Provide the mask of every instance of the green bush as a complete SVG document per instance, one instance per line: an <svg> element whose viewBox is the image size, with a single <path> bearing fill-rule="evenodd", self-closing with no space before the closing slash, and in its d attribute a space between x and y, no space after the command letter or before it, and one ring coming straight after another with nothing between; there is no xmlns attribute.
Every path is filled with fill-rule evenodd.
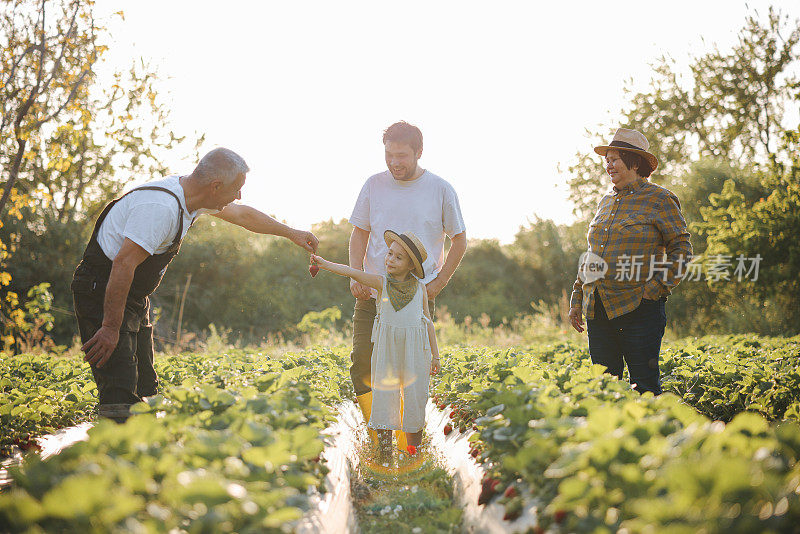
<svg viewBox="0 0 800 534"><path fill-rule="evenodd" d="M454 349L443 351L443 371L434 388L436 403L451 405L454 424L464 431L474 425L473 446L491 478L499 481L499 490L522 481L541 506L539 515L542 526L560 522L567 531L615 532L622 529L632 532L751 532L758 531L791 532L800 521L800 435L796 359L800 339L768 339L751 337L689 339L667 348L664 355L665 388L676 393L638 395L627 383L603 372L603 367L591 364L586 350L571 344L532 347L528 350ZM791 419L773 426L764 415L773 420ZM731 422L715 421L706 416L719 417Z"/></svg>

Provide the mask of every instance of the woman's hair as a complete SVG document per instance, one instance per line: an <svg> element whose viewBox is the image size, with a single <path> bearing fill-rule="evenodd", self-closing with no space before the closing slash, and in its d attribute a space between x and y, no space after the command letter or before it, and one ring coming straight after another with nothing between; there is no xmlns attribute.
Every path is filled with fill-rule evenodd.
<svg viewBox="0 0 800 534"><path fill-rule="evenodd" d="M625 150L619 150L619 155L626 167L626 168L631 169L635 166L638 175L645 178L650 176L654 170L647 159L641 155L637 153Z"/></svg>
<svg viewBox="0 0 800 534"><path fill-rule="evenodd" d="M404 143L410 145L415 154L419 153L423 147L423 140L421 132L418 128L404 121L400 121L391 125L384 131L383 140L384 145L387 141Z"/></svg>

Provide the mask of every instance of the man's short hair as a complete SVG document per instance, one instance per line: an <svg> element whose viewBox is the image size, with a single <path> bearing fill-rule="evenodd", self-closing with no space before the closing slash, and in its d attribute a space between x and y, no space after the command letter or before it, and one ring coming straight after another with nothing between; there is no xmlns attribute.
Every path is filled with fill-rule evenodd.
<svg viewBox="0 0 800 534"><path fill-rule="evenodd" d="M420 152L423 147L423 139L420 129L404 121L400 121L391 125L384 131L383 138L384 145L387 141L403 143L410 145L415 154Z"/></svg>
<svg viewBox="0 0 800 534"><path fill-rule="evenodd" d="M246 174L250 170L244 159L230 149L220 147L212 150L205 154L196 167L194 173L206 183L218 178L226 185L234 182L240 174Z"/></svg>
<svg viewBox="0 0 800 534"><path fill-rule="evenodd" d="M639 176L645 178L650 176L654 170L647 159L641 155L637 153L625 150L619 150L619 155L628 170L632 169L634 166L637 167L636 171Z"/></svg>

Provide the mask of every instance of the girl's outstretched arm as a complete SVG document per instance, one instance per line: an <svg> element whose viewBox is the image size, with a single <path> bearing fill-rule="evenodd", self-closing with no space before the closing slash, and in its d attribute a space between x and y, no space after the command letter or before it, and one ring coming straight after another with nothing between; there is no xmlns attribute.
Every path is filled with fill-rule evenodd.
<svg viewBox="0 0 800 534"><path fill-rule="evenodd" d="M335 274L352 278L363 284L380 291L382 288L383 277L379 275L371 274L353 268L342 264L331 262L317 255L311 254L311 263L317 265L322 269L327 270Z"/></svg>
<svg viewBox="0 0 800 534"><path fill-rule="evenodd" d="M424 314L427 319L427 331L432 354L431 370L430 374L434 375L438 374L440 367L440 359L438 347L435 334L435 328L429 312L429 306L427 292L423 292L424 297L423 310Z"/></svg>

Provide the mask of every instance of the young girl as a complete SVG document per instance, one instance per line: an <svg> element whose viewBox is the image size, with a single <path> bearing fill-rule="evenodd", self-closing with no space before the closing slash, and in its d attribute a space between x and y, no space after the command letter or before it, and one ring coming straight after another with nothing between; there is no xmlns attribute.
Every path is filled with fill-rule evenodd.
<svg viewBox="0 0 800 534"><path fill-rule="evenodd" d="M311 255L311 262L328 271L351 278L378 291L377 312L372 334L373 349L371 361L372 410L368 426L379 431L379 439L385 452L385 442L391 443L391 430L405 431L409 445L420 446L429 386L429 376L437 374L440 368L439 355L434 326L430 317L426 287L419 280L425 277L422 265L427 255L423 245L414 234L398 234L387 230L383 236L389 248L385 260L386 276L371 274L340 264L330 262L317 255Z"/></svg>

